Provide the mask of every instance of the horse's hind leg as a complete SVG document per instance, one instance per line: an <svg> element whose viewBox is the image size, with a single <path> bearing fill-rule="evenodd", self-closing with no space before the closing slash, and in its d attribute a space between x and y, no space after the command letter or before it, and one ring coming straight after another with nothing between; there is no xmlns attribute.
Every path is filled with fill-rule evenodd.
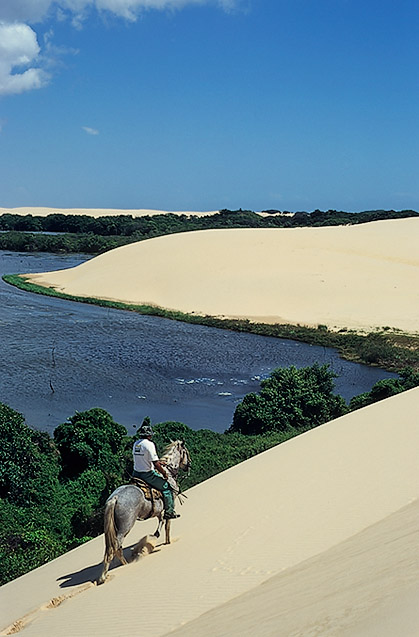
<svg viewBox="0 0 419 637"><path fill-rule="evenodd" d="M157 516L158 518L158 526L154 534L155 537L158 538L160 537L161 530L163 525L163 520L162 513L161 513Z"/></svg>
<svg viewBox="0 0 419 637"><path fill-rule="evenodd" d="M108 558L105 552L105 556L104 558L102 571L99 577L96 582L99 585L104 583L107 577L108 572L110 564L113 558L109 559Z"/></svg>
<svg viewBox="0 0 419 637"><path fill-rule="evenodd" d="M120 561L122 565L127 565L128 563L123 554L122 546L121 545L117 551L116 550L116 555Z"/></svg>
<svg viewBox="0 0 419 637"><path fill-rule="evenodd" d="M118 532L116 538L116 544L114 549L114 553L116 557L120 560L121 564L124 565L128 564L127 560L125 558L123 552L123 543L126 533L120 532Z"/></svg>

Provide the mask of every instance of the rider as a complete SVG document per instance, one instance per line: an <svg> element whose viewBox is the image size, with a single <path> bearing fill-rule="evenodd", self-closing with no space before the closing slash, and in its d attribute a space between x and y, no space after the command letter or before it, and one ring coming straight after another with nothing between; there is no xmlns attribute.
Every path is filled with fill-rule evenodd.
<svg viewBox="0 0 419 637"><path fill-rule="evenodd" d="M134 467L133 476L141 479L151 486L161 491L163 497L165 512L164 519L173 519L181 516L175 513L174 506L174 498L173 493L167 481L168 475L166 469L160 462L157 454L155 445L152 440L153 432L150 424L150 420L147 416L138 431L141 437L133 444L133 455Z"/></svg>

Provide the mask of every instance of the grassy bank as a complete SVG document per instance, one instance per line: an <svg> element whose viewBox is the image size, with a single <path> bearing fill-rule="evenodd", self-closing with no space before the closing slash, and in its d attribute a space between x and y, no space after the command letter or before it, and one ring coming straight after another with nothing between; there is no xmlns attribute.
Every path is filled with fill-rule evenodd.
<svg viewBox="0 0 419 637"><path fill-rule="evenodd" d="M419 335L410 335L388 327L384 327L368 334L363 334L350 330L332 331L322 324L315 328L299 325L255 323L248 320L231 319L173 311L150 305L133 305L120 302L71 295L60 292L50 288L31 283L23 275L3 275L3 280L12 285L26 291L104 307L136 312L141 314L157 316L174 320L241 332L246 332L261 335L295 340L319 346L335 348L344 359L365 364L378 366L391 371L398 371L408 366L419 370Z"/></svg>

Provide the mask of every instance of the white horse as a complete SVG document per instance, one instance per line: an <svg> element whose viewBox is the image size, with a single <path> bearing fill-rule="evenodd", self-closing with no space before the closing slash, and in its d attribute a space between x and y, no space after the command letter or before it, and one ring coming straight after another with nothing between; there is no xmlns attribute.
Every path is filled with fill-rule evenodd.
<svg viewBox="0 0 419 637"><path fill-rule="evenodd" d="M170 519L163 521L163 501L161 497L151 501L146 498L143 490L134 484L126 484L119 487L110 495L105 504L104 519L105 552L102 571L97 583L102 584L106 579L110 564L114 556L118 557L122 564L127 564L122 551L122 542L133 526L137 519L142 520L154 517L158 517L158 526L154 536L158 538L165 521L165 543L170 544ZM169 444L160 460L167 470L169 475L168 481L175 495L179 495L179 488L177 484L177 476L180 469L187 471L190 466L190 455L183 441L177 440ZM133 549L134 555L140 542Z"/></svg>

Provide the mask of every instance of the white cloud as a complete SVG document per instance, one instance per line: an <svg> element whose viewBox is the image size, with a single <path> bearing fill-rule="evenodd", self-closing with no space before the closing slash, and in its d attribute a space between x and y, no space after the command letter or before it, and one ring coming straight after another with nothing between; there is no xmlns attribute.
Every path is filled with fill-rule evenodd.
<svg viewBox="0 0 419 637"><path fill-rule="evenodd" d="M135 21L140 13L146 10L176 10L192 5L203 5L210 4L221 7L224 11L230 11L241 4L244 0L0 0L0 96L20 93L45 86L49 82L50 76L41 66L54 66L54 61L60 53L76 53L76 51L54 46L51 40L53 31L48 31L44 38L46 57L41 61L40 50L36 34L28 24L35 24L49 18L59 21L70 19L75 28L81 28L90 11L95 10L100 13L107 13L129 21Z"/></svg>
<svg viewBox="0 0 419 637"><path fill-rule="evenodd" d="M90 127L84 126L82 126L82 128L87 134L92 135L99 135L99 131L96 129Z"/></svg>
<svg viewBox="0 0 419 637"><path fill-rule="evenodd" d="M46 15L50 7L53 3L53 0L0 0L0 20L3 20L7 22L36 22L42 20Z"/></svg>
<svg viewBox="0 0 419 637"><path fill-rule="evenodd" d="M33 23L38 22L53 14L62 20L63 12L71 15L73 20L82 19L86 11L93 8L99 11L106 11L120 17L130 20L135 20L139 13L144 10L180 9L189 5L196 5L213 4L229 11L239 4L243 0L0 0L0 19L9 22L17 21Z"/></svg>
<svg viewBox="0 0 419 637"><path fill-rule="evenodd" d="M0 21L0 95L7 95L20 93L45 86L49 79L49 75L42 69L34 66L40 51L35 32L27 25L18 23L8 24Z"/></svg>

